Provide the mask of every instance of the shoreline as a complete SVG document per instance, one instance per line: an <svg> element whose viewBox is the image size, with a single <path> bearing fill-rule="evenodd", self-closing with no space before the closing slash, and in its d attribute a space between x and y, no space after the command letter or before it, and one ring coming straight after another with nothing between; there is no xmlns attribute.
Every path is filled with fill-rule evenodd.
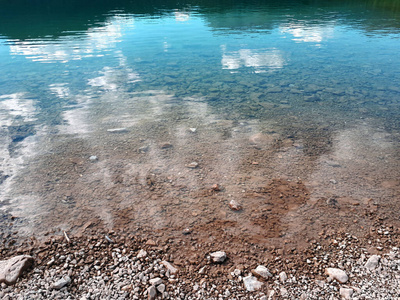
<svg viewBox="0 0 400 300"><path fill-rule="evenodd" d="M229 241L218 241L199 246L190 239L196 235L196 231L182 235L181 239L162 239L156 236L127 234L110 231L98 232L90 228L80 237L69 235L47 236L46 240L39 241L34 238L29 239L20 245L3 246L0 258L5 259L18 254L31 255L35 261L33 268L24 273L15 285L7 287L3 282L1 291L2 299L97 299L101 298L116 299L341 299L395 299L400 296L400 250L400 233L398 229L381 224L370 230L369 234L363 237L357 237L346 232L322 235L319 240L307 241L308 246L301 250L293 248L289 251L272 246L265 248L253 243L246 243L247 251L238 253L229 245ZM337 268L343 270L350 278L342 284L325 274L327 268ZM250 275L262 284L260 288L252 292L247 290L243 280ZM216 251L225 251L228 258L222 263L214 263L209 254ZM263 278L254 272L257 266L266 266L272 277ZM379 255L379 264L371 269L366 267L367 260L374 255ZM70 278L70 282L60 289L53 288L55 283L66 276ZM161 262L168 261L178 272L172 275ZM155 297L150 296L150 289L153 284L156 289ZM157 278L161 279L156 286L149 280ZM349 298L345 298L341 293L350 293ZM157 288L161 284L162 294Z"/></svg>

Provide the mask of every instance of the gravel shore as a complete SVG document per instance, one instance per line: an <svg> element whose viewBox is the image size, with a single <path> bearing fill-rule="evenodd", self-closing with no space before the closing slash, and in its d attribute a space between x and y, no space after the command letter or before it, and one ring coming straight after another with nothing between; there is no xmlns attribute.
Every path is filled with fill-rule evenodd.
<svg viewBox="0 0 400 300"><path fill-rule="evenodd" d="M307 249L300 251L293 249L284 254L278 249L269 251L275 256L256 263L252 262L246 265L236 263L234 252L230 249L201 248L203 255L196 260L191 259L189 247L176 249L173 243L128 235L119 237L114 231L83 237L53 236L43 243L34 239L22 245L4 247L0 253L3 260L19 254L31 255L35 261L34 266L24 273L15 285L8 286L2 282L0 294L2 299L208 299L383 299L400 299L400 255L397 230L389 227L373 228L373 234L367 239L360 239L348 233L338 233L334 236L322 236L321 241L311 240ZM225 252L226 257L218 261L210 254L217 250ZM187 261L175 260L176 254L171 253L180 253L184 258L187 253ZM332 270L339 272L346 278L339 278Z"/></svg>

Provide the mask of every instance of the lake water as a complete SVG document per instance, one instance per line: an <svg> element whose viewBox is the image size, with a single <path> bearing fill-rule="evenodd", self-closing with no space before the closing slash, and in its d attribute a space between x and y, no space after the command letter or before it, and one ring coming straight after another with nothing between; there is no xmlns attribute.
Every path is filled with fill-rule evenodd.
<svg viewBox="0 0 400 300"><path fill-rule="evenodd" d="M128 1L100 1L84 3L76 1L15 1L1 4L0 17L0 174L3 232L16 231L21 235L40 234L49 231L69 230L79 232L91 227L121 230L160 230L172 236L187 228L206 235L217 227L233 235L242 235L254 240L301 236L305 231L309 237L330 226L358 232L373 222L363 213L379 206L378 213L390 222L398 222L400 176L400 4L396 1L255 1L249 2L200 0L177 5L168 1L132 3ZM232 199L244 207L241 212L232 211L228 204ZM218 183L220 191L211 188Z"/></svg>

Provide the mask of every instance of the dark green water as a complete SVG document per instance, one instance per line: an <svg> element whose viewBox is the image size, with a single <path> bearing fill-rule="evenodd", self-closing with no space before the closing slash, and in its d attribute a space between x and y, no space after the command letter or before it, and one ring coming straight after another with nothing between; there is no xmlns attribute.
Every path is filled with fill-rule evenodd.
<svg viewBox="0 0 400 300"><path fill-rule="evenodd" d="M180 138L187 128L195 128L204 134L195 142L187 141L181 146L192 150L176 152L176 159L189 159L190 153L202 152L202 146L212 150L208 143L215 140L216 150L219 140L239 145L250 136L260 133L279 136L280 141L290 140L298 151L292 155L312 166L312 171L303 169L289 159L274 168L274 174L305 178L321 189L315 188L315 198L327 191L322 187L334 177L353 178L352 182L331 193L350 195L357 189L363 197L368 193L382 197L387 192L381 183L397 181L399 171L400 55L400 5L398 1L192 1L104 1L0 1L0 137L2 200L6 203L16 202L21 208L27 195L36 194L38 199L46 198L46 192L38 188L32 191L23 180L33 167L45 168L41 155L52 152L61 140L70 145L79 138L87 142L99 153L81 153L82 157L92 154L109 153L100 145L118 143L121 136L111 137L106 131L111 128L126 128L133 136L123 138L135 149L148 138L155 143L166 142L166 132ZM340 160L348 167L337 176L322 167L330 160ZM242 155L230 150L224 154L236 165ZM371 175L376 186L365 188L366 173ZM232 167L221 173L221 177L241 172ZM221 123L228 124L216 134L213 130ZM164 170L172 169L171 165L164 164ZM58 148L57 153L62 156L64 152Z"/></svg>

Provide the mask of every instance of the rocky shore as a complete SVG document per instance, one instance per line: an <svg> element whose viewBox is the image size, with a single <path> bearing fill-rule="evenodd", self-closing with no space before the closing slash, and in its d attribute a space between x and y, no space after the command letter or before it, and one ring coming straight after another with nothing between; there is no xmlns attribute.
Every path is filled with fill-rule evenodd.
<svg viewBox="0 0 400 300"><path fill-rule="evenodd" d="M192 256L194 245L178 246L171 240L154 239L149 236L120 235L113 231L102 233L92 233L88 236L76 237L65 234L50 237L45 241L39 241L34 238L19 245L8 245L1 250L1 299L203 299L380 299L400 299L400 266L399 233L397 229L383 226L371 229L371 234L366 238L359 238L348 233L324 234L319 241L311 240L306 248L300 251L294 248L289 251L272 247L258 250L273 254L258 262L251 259L251 250L247 254L249 264L236 263L240 261L234 251L228 246L222 250L222 244L199 245L200 256ZM11 266L3 261L18 255L27 255L34 260L32 267L28 258L28 269L17 279L15 284L7 285L4 278L11 278L7 273ZM249 250L257 245L247 244ZM18 273L14 264L13 271Z"/></svg>

